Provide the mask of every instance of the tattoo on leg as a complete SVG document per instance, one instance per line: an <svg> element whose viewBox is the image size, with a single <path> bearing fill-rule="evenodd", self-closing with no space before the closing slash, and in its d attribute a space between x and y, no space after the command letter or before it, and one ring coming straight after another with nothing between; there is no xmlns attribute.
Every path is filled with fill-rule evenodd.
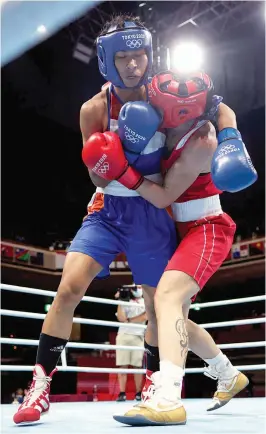
<svg viewBox="0 0 266 434"><path fill-rule="evenodd" d="M181 319L181 318L177 320L175 326L176 330L180 337L181 355L182 358L184 358L184 365L185 363L188 350L188 336L186 328L184 319Z"/></svg>

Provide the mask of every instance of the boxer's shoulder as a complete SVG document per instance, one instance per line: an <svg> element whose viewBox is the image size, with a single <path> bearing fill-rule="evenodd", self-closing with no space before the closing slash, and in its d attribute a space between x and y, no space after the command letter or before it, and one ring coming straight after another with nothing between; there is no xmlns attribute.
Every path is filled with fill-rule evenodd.
<svg viewBox="0 0 266 434"><path fill-rule="evenodd" d="M97 114L102 115L106 108L106 99L105 92L101 91L93 97L82 104L81 108L81 112L84 116L91 115L92 111L96 116ZM97 109L97 113L93 112Z"/></svg>
<svg viewBox="0 0 266 434"><path fill-rule="evenodd" d="M215 136L216 138L216 131L214 125L209 121L208 121L195 132L193 136L196 138L200 137Z"/></svg>
<svg viewBox="0 0 266 434"><path fill-rule="evenodd" d="M92 124L97 125L97 131L105 131L108 120L106 96L104 91L101 91L89 100L83 103L80 110L80 120L81 124Z"/></svg>

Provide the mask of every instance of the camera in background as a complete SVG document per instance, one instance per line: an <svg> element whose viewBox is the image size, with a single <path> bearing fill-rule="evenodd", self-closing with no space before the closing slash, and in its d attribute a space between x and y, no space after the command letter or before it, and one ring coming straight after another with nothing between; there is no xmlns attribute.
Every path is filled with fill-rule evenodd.
<svg viewBox="0 0 266 434"><path fill-rule="evenodd" d="M136 298L136 292L140 287L139 285L133 284L131 285L123 285L119 288L118 289L118 299L122 301L128 301L132 300Z"/></svg>

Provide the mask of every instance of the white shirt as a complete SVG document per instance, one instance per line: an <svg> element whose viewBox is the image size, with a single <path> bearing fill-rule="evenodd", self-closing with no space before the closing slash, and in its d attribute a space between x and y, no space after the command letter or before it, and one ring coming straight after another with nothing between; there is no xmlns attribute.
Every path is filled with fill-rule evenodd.
<svg viewBox="0 0 266 434"><path fill-rule="evenodd" d="M134 303L136 304L135 308L134 306L123 306L119 307L124 311L126 317L128 318L132 318L142 314L145 312L144 298L143 297L132 300L130 300L130 303ZM118 329L118 334L126 334L144 336L145 330L144 328L136 328L132 327L120 326ZM141 322L137 324L145 324L145 321Z"/></svg>

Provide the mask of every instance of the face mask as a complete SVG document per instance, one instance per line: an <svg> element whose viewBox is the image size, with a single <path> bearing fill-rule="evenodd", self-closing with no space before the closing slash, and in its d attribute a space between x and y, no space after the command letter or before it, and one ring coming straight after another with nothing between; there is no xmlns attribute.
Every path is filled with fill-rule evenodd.
<svg viewBox="0 0 266 434"><path fill-rule="evenodd" d="M138 288L134 290L131 290L132 294L135 298L139 298L143 296L143 293L142 288Z"/></svg>
<svg viewBox="0 0 266 434"><path fill-rule="evenodd" d="M16 398L19 404L20 402L20 405L23 401L23 396L21 395L16 395Z"/></svg>

